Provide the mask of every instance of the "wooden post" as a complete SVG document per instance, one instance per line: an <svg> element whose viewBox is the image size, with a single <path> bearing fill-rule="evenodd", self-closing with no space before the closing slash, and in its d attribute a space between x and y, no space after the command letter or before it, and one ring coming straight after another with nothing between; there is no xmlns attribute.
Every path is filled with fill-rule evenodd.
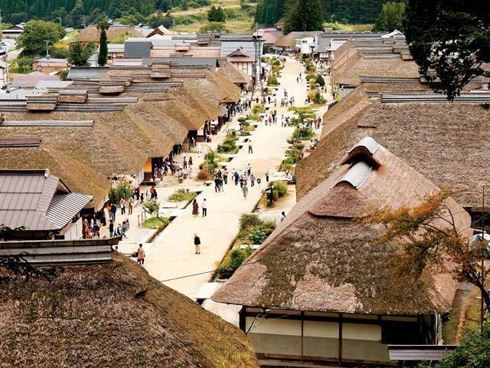
<svg viewBox="0 0 490 368"><path fill-rule="evenodd" d="M305 312L301 311L301 357L302 361L304 357L304 313Z"/></svg>
<svg viewBox="0 0 490 368"><path fill-rule="evenodd" d="M342 323L343 325L342 313L339 313L339 321L338 326L339 324L339 329L338 340L339 338L338 345L338 362L340 366L342 363Z"/></svg>
<svg viewBox="0 0 490 368"><path fill-rule="evenodd" d="M239 327L241 330L245 332L246 330L246 306L243 306L240 311L239 314Z"/></svg>

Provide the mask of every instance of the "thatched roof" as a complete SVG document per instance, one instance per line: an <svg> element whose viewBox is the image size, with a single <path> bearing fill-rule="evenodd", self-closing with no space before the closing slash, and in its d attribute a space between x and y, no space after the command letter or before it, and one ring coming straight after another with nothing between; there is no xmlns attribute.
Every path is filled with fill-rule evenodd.
<svg viewBox="0 0 490 368"><path fill-rule="evenodd" d="M218 72L219 73L231 81L236 84L249 84L251 80L249 76L244 72L230 62L225 60L219 61L220 66Z"/></svg>
<svg viewBox="0 0 490 368"><path fill-rule="evenodd" d="M149 276L145 270L126 258L115 254L112 263L95 265L64 266L61 272L51 283L43 279L17 280L0 284L0 360L5 367L101 367L256 367L257 363L247 339L241 331Z"/></svg>
<svg viewBox="0 0 490 368"><path fill-rule="evenodd" d="M133 38L142 37L141 33L132 27L110 27L107 31L107 36L108 42L112 42L123 36L127 36L129 38ZM99 43L100 37L100 32L96 26L90 26L85 28L80 32L79 37L79 42L90 42Z"/></svg>
<svg viewBox="0 0 490 368"><path fill-rule="evenodd" d="M419 77L418 65L413 61L405 61L401 59L366 59L357 57L352 65L350 64L342 71L334 72L335 83L354 86L358 86L361 82L360 76L396 77Z"/></svg>
<svg viewBox="0 0 490 368"><path fill-rule="evenodd" d="M92 206L99 206L104 200L110 188L110 184L104 176L89 165L72 157L65 152L41 144L41 147L14 148L0 148L0 165L2 168L15 169L49 169L51 173L59 177L72 191L92 195L93 197L92 201L90 202Z"/></svg>
<svg viewBox="0 0 490 368"><path fill-rule="evenodd" d="M418 205L423 197L439 190L436 186L372 139L368 137L357 144L346 161L328 178L303 197L257 252L239 268L228 282L216 292L212 299L219 302L250 306L296 310L368 314L389 314L416 315L446 312L450 309L458 283L449 273L435 275L427 270L420 279L399 274L395 254L401 250L400 244L380 244L378 240L382 229L377 225L366 225L359 220L375 208L395 210L403 206L412 207ZM468 231L471 217L451 198L447 203L456 215L457 228Z"/></svg>
<svg viewBox="0 0 490 368"><path fill-rule="evenodd" d="M479 104L459 103L382 103L378 100L368 100L362 91L358 90L341 101L324 115L324 130L317 148L305 159L300 162L296 169L298 197L300 198L326 178L339 166L344 150L366 135L371 136L440 187L456 191L454 198L465 207L478 207L481 202L481 186L490 181L490 172L486 167L486 159L490 150L490 111L483 109Z"/></svg>

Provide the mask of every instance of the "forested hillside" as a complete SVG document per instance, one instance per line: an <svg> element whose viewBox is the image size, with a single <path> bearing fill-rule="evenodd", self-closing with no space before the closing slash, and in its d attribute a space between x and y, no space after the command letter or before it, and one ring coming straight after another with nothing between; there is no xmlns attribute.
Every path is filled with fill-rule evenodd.
<svg viewBox="0 0 490 368"><path fill-rule="evenodd" d="M158 10L165 12L174 7L188 8L209 5L210 0L0 0L0 7L4 21L12 23L17 23L29 20L34 17L38 17L48 20L56 20L60 16L64 25L78 26L84 22L94 22L106 15L112 18L116 18L127 16L145 17L153 13Z"/></svg>
<svg viewBox="0 0 490 368"><path fill-rule="evenodd" d="M379 14L383 4L390 0L322 0L323 6L321 10L324 14L325 20L331 21L331 20L354 24L371 23L375 22ZM290 3L296 0L259 0L256 15L256 20L259 24L272 25L283 17Z"/></svg>

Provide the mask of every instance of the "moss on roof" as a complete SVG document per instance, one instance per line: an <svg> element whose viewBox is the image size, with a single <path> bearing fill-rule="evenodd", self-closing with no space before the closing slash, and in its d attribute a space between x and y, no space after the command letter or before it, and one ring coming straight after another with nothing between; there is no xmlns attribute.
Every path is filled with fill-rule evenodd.
<svg viewBox="0 0 490 368"><path fill-rule="evenodd" d="M61 274L50 283L40 278L27 281L11 281L0 285L0 367L75 367L79 368L98 367L188 367L219 368L257 367L257 363L246 337L240 330L205 310L187 298L151 278L145 270L123 256L114 255L112 264L65 266Z"/></svg>

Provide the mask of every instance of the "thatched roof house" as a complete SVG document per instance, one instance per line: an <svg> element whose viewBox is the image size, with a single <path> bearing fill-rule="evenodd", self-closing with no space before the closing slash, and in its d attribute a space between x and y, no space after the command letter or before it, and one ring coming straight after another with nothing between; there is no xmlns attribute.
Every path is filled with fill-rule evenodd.
<svg viewBox="0 0 490 368"><path fill-rule="evenodd" d="M126 258L115 254L111 263L94 265L78 265L64 266L59 275L49 282L41 278L32 278L27 281L13 280L0 284L0 360L3 366L28 367L176 367L256 367L257 363L245 335L232 326L151 277L145 270Z"/></svg>
<svg viewBox="0 0 490 368"><path fill-rule="evenodd" d="M319 184L338 168L343 156L342 152L366 135L370 135L384 146L441 188L448 188L455 191L455 198L464 208L480 207L482 185L490 181L490 172L486 166L486 158L490 148L490 111L483 109L478 103L436 103L424 102L402 103L384 103L377 99L369 99L359 87L342 100L323 116L324 126L321 139L315 151L305 159L300 162L296 169L298 198L302 198L307 192Z"/></svg>
<svg viewBox="0 0 490 368"><path fill-rule="evenodd" d="M244 72L230 62L225 60L219 60L219 68L218 73L220 74L237 85L243 87L247 86L251 81L250 77Z"/></svg>
<svg viewBox="0 0 490 368"><path fill-rule="evenodd" d="M424 270L422 276L402 274L395 255L404 250L401 243L382 244L378 241L383 229L378 225L361 222L374 208L395 210L402 207L413 207L421 203L423 197L438 192L439 188L370 137L365 137L354 146L344 158L341 165L326 179L300 199L287 217L266 240L263 244L211 298L217 302L241 305L240 326L248 335L259 358L337 363L340 367L344 361L354 366L385 365L389 360L387 344L437 344L441 342L441 315L451 309L458 282L447 272ZM469 233L470 217L452 198L445 202L455 216L456 226L461 232Z"/></svg>
<svg viewBox="0 0 490 368"><path fill-rule="evenodd" d="M125 38L142 37L141 33L137 31L134 27L122 27L119 26L115 27L109 27L106 32L107 32L107 39L109 43L116 41L124 37ZM100 39L100 30L95 26L88 26L80 31L78 40L83 43L93 43L98 44Z"/></svg>
<svg viewBox="0 0 490 368"><path fill-rule="evenodd" d="M150 172L143 172L144 167L153 169L156 162L147 163L150 158L156 160L167 157L174 145L183 143L190 133L202 129L207 121L216 119L226 112L226 104L238 101L241 92L234 83L216 72L203 67L185 67L168 64L103 68L96 74L89 70L90 79L84 78L85 69L80 70L77 77L68 89L60 88L49 89L47 94L20 100L13 105L9 102L0 103L2 113L0 128L2 137L13 139L20 137L35 137L40 139L40 147L0 147L0 166L8 168L20 168L51 169L75 190L92 195L94 199L92 204L98 204L101 199L102 189L109 187L105 177L121 174L134 175L140 182L145 176L153 176ZM72 168L78 172L57 170L63 163L54 163L59 156L78 162L84 169ZM20 153L25 151L37 159L27 162ZM71 185L68 181L78 181Z"/></svg>
<svg viewBox="0 0 490 368"><path fill-rule="evenodd" d="M377 226L365 224L359 221L374 209L386 208L393 210L403 207L413 207L419 204L423 197L439 190L435 185L370 137L366 137L351 149L338 168L325 180L305 195L262 246L212 298L216 301L251 306L297 310L369 314L393 314L414 315L446 312L450 309L456 288L456 281L449 275L425 275L423 279L414 280L400 288L392 260L398 249L395 245L391 246L380 245L377 241L381 229ZM469 229L470 217L453 199L447 203L456 215L457 225L460 229Z"/></svg>

